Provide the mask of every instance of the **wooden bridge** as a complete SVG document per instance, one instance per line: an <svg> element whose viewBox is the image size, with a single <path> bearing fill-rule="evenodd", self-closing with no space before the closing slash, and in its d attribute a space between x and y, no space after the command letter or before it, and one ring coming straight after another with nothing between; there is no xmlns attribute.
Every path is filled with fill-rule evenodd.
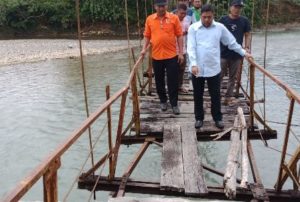
<svg viewBox="0 0 300 202"><path fill-rule="evenodd" d="M92 190L96 182L97 185L96 190L104 190L115 191L119 185L119 189L114 196L123 197L126 192L132 192L154 194L188 196L213 198L217 194L223 194L221 198L225 199L224 188L214 189L207 185L202 171L205 169L219 175L224 176L223 172L215 170L207 165L203 165L201 161L201 154L198 150L198 141L230 140L230 133L233 128L235 119L237 115L238 108L242 108L247 125L249 139L260 139L262 135L266 139L273 139L277 137L276 131L270 130L260 130L256 127L250 128L250 118L249 101L245 98L244 94L238 94L235 104L226 105L222 104L222 111L225 128L222 130L216 127L212 119L210 105L210 97L205 87L204 100L205 117L204 126L199 129L195 129L193 92L186 72L184 83L185 88L191 89L188 93L179 93L178 104L181 112L180 115L174 115L169 104L167 111L162 112L160 108L160 102L155 89L155 84L148 75L152 75L152 69L150 63L147 75L148 83L153 84L148 89L148 93L138 96L139 104L138 115L140 127L136 128L137 124L130 129L137 132L136 135L125 135L121 137L121 143L129 145L139 143L143 145L122 177L113 181L101 175L97 184L97 176L92 176L81 178L78 184L79 188L84 189ZM137 182L128 178L151 143L162 147L161 174L161 178L160 182L154 183L149 181L141 182ZM268 197L265 190L253 185L254 189L259 191L257 198L266 200ZM223 79L221 94L223 98L226 91L228 77ZM245 194L244 189L240 191L241 198L250 198L255 195L251 191ZM238 183L242 180L237 179ZM139 92L143 92L142 88Z"/></svg>
<svg viewBox="0 0 300 202"><path fill-rule="evenodd" d="M204 99L206 116L204 125L201 129L195 130L192 91L179 95L179 106L181 110L181 115L175 115L169 110L165 112L160 111L158 98L155 92L155 86L152 76L151 60L149 58L147 79L143 84L138 72L144 60L140 57L132 69L128 81L125 86L111 96L108 86L106 91L108 100L86 119L56 150L31 173L9 194L2 201L18 201L39 179L43 177L44 201L58 201L58 180L57 173L61 164L61 157L84 133L102 115L106 112L107 118L108 151L97 161L91 157L93 166L80 173L78 180L78 188L92 191L111 191L114 197L118 197L116 201L126 201L125 193L138 193L171 196L186 196L217 199L224 199L249 200L253 199L266 201L270 200L285 201L291 201L300 200L299 186L299 176L295 168L300 154L300 150L296 151L288 163L285 163L285 158L291 121L295 102L300 103L300 98L298 94L261 67L252 61L248 61L250 65L250 95L240 86L241 93L237 92L238 98L235 104L227 106L222 106L223 119L226 127L222 130L215 127L210 114L210 99L206 90ZM276 183L276 189L265 189L260 177L250 140L259 139L272 139L277 137L276 131L272 130L254 110L254 104L258 102L254 100L255 70L258 70L276 83L286 92L291 102L286 131L279 174ZM221 171L206 165L201 162L202 153L198 152L198 141L223 141L231 139L231 144L226 171ZM131 174L150 145L162 147L162 153L160 181L154 182L150 179L142 181L135 180L130 178ZM140 148L121 176L116 176L115 172L117 165L120 145L142 144ZM237 155L241 145L243 154L247 155L252 173L253 180L245 178L239 179L235 176L227 178L228 173L236 173L237 165ZM112 129L111 107L117 99L121 99L117 131L114 137ZM203 169L222 177L225 185L214 187L209 185L203 174ZM124 116L126 109L126 101L129 97L132 104L132 121L124 128ZM294 190L281 190L288 177L294 181ZM96 175L95 172L108 167L109 175ZM264 129L259 129L254 120L264 125ZM226 78L222 85L222 95L226 89ZM93 145L88 157L97 149ZM128 135L129 130L134 131L134 135ZM184 85L190 85L187 77ZM62 199L67 202L67 195ZM239 109L244 114L238 113ZM107 161L108 166L104 166Z"/></svg>

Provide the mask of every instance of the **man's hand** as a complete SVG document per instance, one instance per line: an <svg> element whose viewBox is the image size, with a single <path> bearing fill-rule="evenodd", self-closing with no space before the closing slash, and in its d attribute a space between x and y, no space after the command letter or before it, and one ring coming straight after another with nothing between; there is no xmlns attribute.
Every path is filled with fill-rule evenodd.
<svg viewBox="0 0 300 202"><path fill-rule="evenodd" d="M184 58L183 54L178 54L178 63L181 64L184 62Z"/></svg>
<svg viewBox="0 0 300 202"><path fill-rule="evenodd" d="M140 53L140 57L141 55L143 59L145 55L147 50L145 49L143 49Z"/></svg>
<svg viewBox="0 0 300 202"><path fill-rule="evenodd" d="M250 53L246 52L245 55L246 58L249 59L253 59L253 57Z"/></svg>
<svg viewBox="0 0 300 202"><path fill-rule="evenodd" d="M247 47L243 48L245 49L247 53L251 53L251 51L249 47Z"/></svg>
<svg viewBox="0 0 300 202"><path fill-rule="evenodd" d="M192 74L195 76L197 76L199 72L198 67L196 66L192 66Z"/></svg>

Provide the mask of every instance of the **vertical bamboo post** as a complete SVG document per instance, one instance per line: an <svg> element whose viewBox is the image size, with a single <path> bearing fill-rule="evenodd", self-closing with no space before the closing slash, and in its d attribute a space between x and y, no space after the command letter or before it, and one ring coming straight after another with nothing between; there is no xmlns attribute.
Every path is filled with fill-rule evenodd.
<svg viewBox="0 0 300 202"><path fill-rule="evenodd" d="M87 92L87 87L85 77L85 71L83 59L82 43L81 36L82 32L81 34L80 13L80 1L78 0L76 0L76 11L77 19L78 37L79 42L80 58L80 63L82 75L82 78L85 102L86 116L88 119L89 115L88 99ZM89 140L89 144L91 155L91 161L93 167L94 165L94 157L92 145L92 136L91 127L89 127L88 130Z"/></svg>
<svg viewBox="0 0 300 202"><path fill-rule="evenodd" d="M292 172L296 180L299 182L299 178L297 174L297 164L295 164L292 168ZM294 180L293 182L293 188L296 192L298 189L298 187L297 182L296 184Z"/></svg>
<svg viewBox="0 0 300 202"><path fill-rule="evenodd" d="M58 159L51 164L53 165L50 165L46 173L44 174L43 179L44 198L44 201L47 202L57 202L58 200L57 181L57 171L60 166L60 159Z"/></svg>
<svg viewBox="0 0 300 202"><path fill-rule="evenodd" d="M149 50L149 54L148 67L148 71L147 69L148 75L148 82L149 80L148 87L148 95L151 95L152 91L152 76L153 72L152 59L152 49L150 46Z"/></svg>
<svg viewBox="0 0 300 202"><path fill-rule="evenodd" d="M253 130L254 122L254 101L255 85L255 67L252 63L250 66L250 113L251 123L250 121L251 127L250 125L251 129L252 130Z"/></svg>
<svg viewBox="0 0 300 202"><path fill-rule="evenodd" d="M283 184L281 179L282 177L283 166L285 162L285 158L287 150L287 148L289 137L290 130L292 119L294 108L295 99L291 98L289 110L288 121L287 119L287 124L283 146L281 157L281 160L279 168L279 172L276 186L276 190L279 192L281 191Z"/></svg>
<svg viewBox="0 0 300 202"><path fill-rule="evenodd" d="M122 95L121 106L120 105L119 119L117 133L116 140L114 148L113 162L112 173L111 178L114 179L115 175L116 168L118 156L118 154L121 142L121 138L123 125L124 118L126 105L126 100L128 92L128 89L126 89L123 93Z"/></svg>
<svg viewBox="0 0 300 202"><path fill-rule="evenodd" d="M112 156L112 124L111 111L111 107L110 105L107 109L107 113L108 127L108 138L109 154L110 154L109 161L109 178L111 181L112 177L113 170L112 167L113 169ZM108 100L110 97L110 87L108 84L106 87L106 99Z"/></svg>
<svg viewBox="0 0 300 202"><path fill-rule="evenodd" d="M140 133L140 116L139 101L138 96L137 85L136 76L137 72L138 71L134 72L133 78L131 82L132 99L133 107L133 117L135 125L135 131L138 136ZM135 71L135 69L132 70Z"/></svg>

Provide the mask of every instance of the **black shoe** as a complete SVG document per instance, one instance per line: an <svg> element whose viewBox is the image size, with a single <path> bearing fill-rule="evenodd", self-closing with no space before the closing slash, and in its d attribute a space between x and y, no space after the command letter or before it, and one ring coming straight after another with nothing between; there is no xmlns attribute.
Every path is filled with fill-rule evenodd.
<svg viewBox="0 0 300 202"><path fill-rule="evenodd" d="M224 124L223 121L215 121L215 126L220 129L223 129L224 128Z"/></svg>
<svg viewBox="0 0 300 202"><path fill-rule="evenodd" d="M198 129L202 127L203 125L203 121L201 120L196 120L195 124L195 128Z"/></svg>
<svg viewBox="0 0 300 202"><path fill-rule="evenodd" d="M175 107L172 107L173 112L175 115L179 115L180 113L179 107L177 106L173 106Z"/></svg>
<svg viewBox="0 0 300 202"><path fill-rule="evenodd" d="M167 103L160 103L160 107L162 111L166 111L167 109Z"/></svg>

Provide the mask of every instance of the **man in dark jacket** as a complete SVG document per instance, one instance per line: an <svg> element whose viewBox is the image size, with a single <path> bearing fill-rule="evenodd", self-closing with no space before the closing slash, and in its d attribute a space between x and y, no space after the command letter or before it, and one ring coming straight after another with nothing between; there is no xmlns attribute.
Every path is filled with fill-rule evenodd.
<svg viewBox="0 0 300 202"><path fill-rule="evenodd" d="M250 33L251 29L249 21L245 16L241 16L241 11L244 5L243 0L233 0L230 5L229 15L221 17L219 22L225 25L227 29L231 32L236 39L239 44L243 46L243 39L245 36L245 42L244 49L248 52L250 52L250 41L251 35ZM221 48L221 65L222 69L221 78L228 72L229 78L227 89L225 96L225 102L224 100L225 105L229 104L233 99L233 92L237 76L241 73L241 69L243 57L233 51L222 45Z"/></svg>

